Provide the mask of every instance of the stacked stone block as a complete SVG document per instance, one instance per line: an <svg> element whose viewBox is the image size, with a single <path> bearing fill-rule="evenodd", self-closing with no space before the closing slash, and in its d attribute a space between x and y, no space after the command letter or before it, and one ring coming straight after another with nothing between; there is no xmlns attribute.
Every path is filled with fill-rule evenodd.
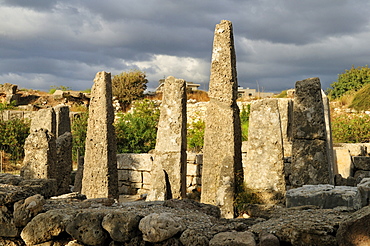
<svg viewBox="0 0 370 246"><path fill-rule="evenodd" d="M319 78L312 78L296 82L295 99L293 109L293 132L292 155L292 160L290 182L292 186L297 187L308 184L314 185L319 184L324 184L335 183L331 178L332 167L329 162L330 154L329 155L327 131L325 123L325 113L322 95L321 84Z"/></svg>

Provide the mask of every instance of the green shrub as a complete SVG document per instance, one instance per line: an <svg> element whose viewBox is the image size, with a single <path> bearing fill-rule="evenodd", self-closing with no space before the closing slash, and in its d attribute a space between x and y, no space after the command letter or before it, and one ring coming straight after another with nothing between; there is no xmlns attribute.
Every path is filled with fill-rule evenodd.
<svg viewBox="0 0 370 246"><path fill-rule="evenodd" d="M240 113L241 128L242 134L242 141L247 141L248 139L249 120L250 114L250 104L246 105L248 106L244 106L244 104Z"/></svg>
<svg viewBox="0 0 370 246"><path fill-rule="evenodd" d="M283 90L280 94L276 95L276 98L287 98L287 90Z"/></svg>
<svg viewBox="0 0 370 246"><path fill-rule="evenodd" d="M3 102L5 103L0 103L0 112L4 110L7 110L14 109L15 105L16 107L16 102L14 101L10 102L12 103Z"/></svg>
<svg viewBox="0 0 370 246"><path fill-rule="evenodd" d="M141 101L135 101L133 104L133 112L131 113L122 114L120 119L115 123L116 136L117 142L117 149L118 153L146 153L150 150L155 148L156 139L157 133L157 129L159 118L159 110L153 101L145 99Z"/></svg>
<svg viewBox="0 0 370 246"><path fill-rule="evenodd" d="M365 143L370 142L370 117L369 115L357 113L358 114L339 114L333 115L331 120L332 124L332 128L333 142L338 143Z"/></svg>
<svg viewBox="0 0 370 246"><path fill-rule="evenodd" d="M331 84L332 88L328 90L329 97L334 99L339 98L345 94L352 91L356 91L360 90L363 86L369 83L370 83L370 68L367 66L355 68L354 66L349 70L345 70L345 72L341 74L338 75L338 77L337 81Z"/></svg>
<svg viewBox="0 0 370 246"><path fill-rule="evenodd" d="M77 162L77 155L82 156L84 156L85 150L85 143L87 130L88 118L88 112L86 111L79 114L74 117L72 122L71 127L73 139L73 146L72 150L73 160Z"/></svg>
<svg viewBox="0 0 370 246"><path fill-rule="evenodd" d="M198 121L194 121L189 125L188 123L187 134L187 140L188 150L198 152L203 148L204 144L204 140L205 122L202 120L196 120Z"/></svg>
<svg viewBox="0 0 370 246"><path fill-rule="evenodd" d="M15 119L11 120L5 121L0 121L0 149L11 155L9 159L19 161L24 157L24 150L23 150L26 138L29 134L30 126L30 121L21 119Z"/></svg>
<svg viewBox="0 0 370 246"><path fill-rule="evenodd" d="M359 90L354 96L350 106L349 107L353 108L359 111L364 110L370 110L370 83Z"/></svg>

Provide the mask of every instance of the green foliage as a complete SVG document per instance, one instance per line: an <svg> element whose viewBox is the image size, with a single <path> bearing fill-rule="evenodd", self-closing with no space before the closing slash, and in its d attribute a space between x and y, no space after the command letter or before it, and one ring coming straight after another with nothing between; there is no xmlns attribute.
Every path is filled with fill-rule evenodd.
<svg viewBox="0 0 370 246"><path fill-rule="evenodd" d="M280 94L276 95L276 98L287 98L287 90L283 90Z"/></svg>
<svg viewBox="0 0 370 246"><path fill-rule="evenodd" d="M205 122L202 120L196 120L198 121L194 121L190 124L188 124L187 133L187 140L188 150L194 151L197 152L201 151L204 145L204 140Z"/></svg>
<svg viewBox="0 0 370 246"><path fill-rule="evenodd" d="M250 112L250 104L246 105L248 106L244 106L244 104L240 113L241 128L242 134L242 141L247 141L248 139L249 120Z"/></svg>
<svg viewBox="0 0 370 246"><path fill-rule="evenodd" d="M79 114L74 117L72 122L71 127L73 138L73 147L72 152L73 160L77 162L77 152L79 152L78 155L83 156L85 152L85 143L87 130L88 118L88 113L87 111Z"/></svg>
<svg viewBox="0 0 370 246"><path fill-rule="evenodd" d="M71 90L71 87L61 86L57 86L53 85L49 87L51 87L50 91L49 89L49 94L53 94L56 90L60 90L65 91Z"/></svg>
<svg viewBox="0 0 370 246"><path fill-rule="evenodd" d="M370 67L369 69L367 65L365 67L361 67L355 68L354 66L349 70L345 70L345 72L343 73L338 75L338 77L337 81L331 84L332 88L333 89L329 89L329 96L334 99L339 98L348 92L360 90L364 85L369 83L370 81Z"/></svg>
<svg viewBox="0 0 370 246"><path fill-rule="evenodd" d="M159 110L153 101L145 99L147 100L135 101L133 105L133 112L131 113L122 114L121 117L115 124L117 143L117 153L146 153L150 150L155 148L157 129L159 118Z"/></svg>
<svg viewBox="0 0 370 246"><path fill-rule="evenodd" d="M11 160L19 160L24 157L24 152L23 148L26 139L29 134L30 124L30 120L16 119L5 121L0 120L0 149L11 155Z"/></svg>
<svg viewBox="0 0 370 246"><path fill-rule="evenodd" d="M370 110L370 84L368 84L362 88L355 94L350 106L349 107L353 108L359 111L364 110L362 111L369 110Z"/></svg>
<svg viewBox="0 0 370 246"><path fill-rule="evenodd" d="M146 84L148 83L145 73L139 70L131 70L128 72L123 72L118 75L114 75L112 79L112 83L113 95L117 97L123 105L125 108L134 100L143 98L145 89L147 88Z"/></svg>
<svg viewBox="0 0 370 246"><path fill-rule="evenodd" d="M14 101L10 102L12 103L3 102L5 103L0 103L0 112L4 110L7 110L14 109L15 105L16 107L16 102Z"/></svg>
<svg viewBox="0 0 370 246"><path fill-rule="evenodd" d="M336 143L365 143L370 142L370 116L365 114L339 114L337 115L333 115L331 120L332 124L332 129L333 141Z"/></svg>

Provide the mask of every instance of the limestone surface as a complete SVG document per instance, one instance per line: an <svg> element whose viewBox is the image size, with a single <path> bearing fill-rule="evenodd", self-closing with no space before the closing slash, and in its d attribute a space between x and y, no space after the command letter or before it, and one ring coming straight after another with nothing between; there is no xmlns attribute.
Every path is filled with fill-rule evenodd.
<svg viewBox="0 0 370 246"><path fill-rule="evenodd" d="M186 197L186 147L187 149L186 139L186 81L169 76L164 83L162 104L161 105L156 144L153 165L151 174L152 180L152 187L149 194L148 199L152 201Z"/></svg>
<svg viewBox="0 0 370 246"><path fill-rule="evenodd" d="M202 187L201 202L220 206L223 218L234 218L234 208L233 206L236 186L241 184L242 180L241 143L241 133L239 113L239 109L236 103L238 86L236 68L236 59L234 45L232 23L223 19L215 28L214 36L209 93L210 101L207 106L206 123L204 139L203 158Z"/></svg>
<svg viewBox="0 0 370 246"><path fill-rule="evenodd" d="M285 115L288 115L288 104L285 104L286 107L279 107L279 99L262 99L251 104L249 126L247 157L245 163L243 163L244 169L244 181L246 186L256 192L261 193L261 198L263 198L265 203L275 203L284 200L286 189L286 185L284 171L284 148L284 138L288 140L287 130L283 131L281 112L285 112Z"/></svg>
<svg viewBox="0 0 370 246"><path fill-rule="evenodd" d="M115 132L113 124L114 118L114 113L112 103L112 92L111 73L99 72L96 75L92 89L91 94L85 151L84 167L83 172L81 193L85 194L89 198L98 198L103 197L118 198L118 180L117 165Z"/></svg>

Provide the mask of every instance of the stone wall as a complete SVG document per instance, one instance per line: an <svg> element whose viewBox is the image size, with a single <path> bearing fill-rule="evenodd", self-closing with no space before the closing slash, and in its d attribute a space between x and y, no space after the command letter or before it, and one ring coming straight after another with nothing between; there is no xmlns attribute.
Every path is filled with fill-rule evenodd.
<svg viewBox="0 0 370 246"><path fill-rule="evenodd" d="M148 194L151 184L151 173L154 157L151 153L138 154L129 153L125 154L118 154L117 157L118 179L119 195L141 195ZM188 153L187 156L187 184L186 186L188 194L197 195L198 189L201 185L201 175L203 160L202 154Z"/></svg>

